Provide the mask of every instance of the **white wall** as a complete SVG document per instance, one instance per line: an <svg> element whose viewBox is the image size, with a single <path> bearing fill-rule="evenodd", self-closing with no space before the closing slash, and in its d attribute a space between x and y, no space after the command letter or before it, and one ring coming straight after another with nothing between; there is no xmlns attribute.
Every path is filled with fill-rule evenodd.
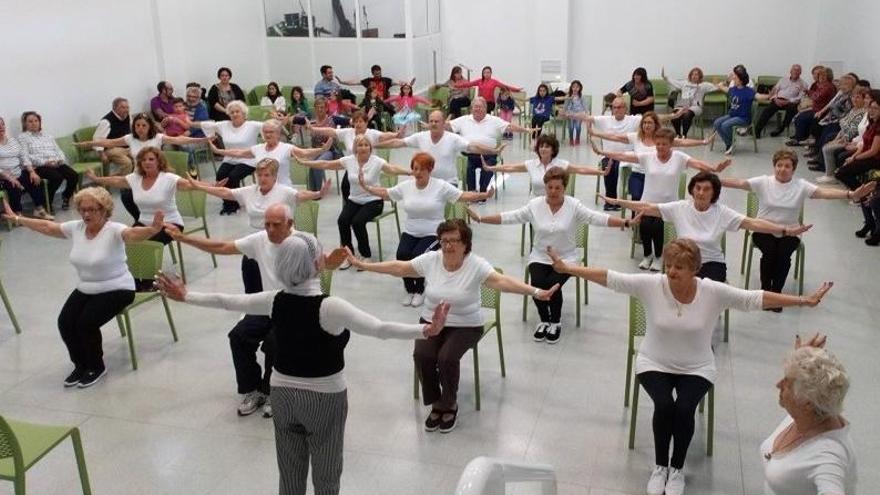
<svg viewBox="0 0 880 495"><path fill-rule="evenodd" d="M845 2L830 0L820 0L819 15L824 21L818 31L816 42L816 61L841 61L843 72L856 72L861 78L870 80L873 87L880 87L880 49L875 41L877 37L877 21L880 17L880 2L869 0L852 0Z"/></svg>

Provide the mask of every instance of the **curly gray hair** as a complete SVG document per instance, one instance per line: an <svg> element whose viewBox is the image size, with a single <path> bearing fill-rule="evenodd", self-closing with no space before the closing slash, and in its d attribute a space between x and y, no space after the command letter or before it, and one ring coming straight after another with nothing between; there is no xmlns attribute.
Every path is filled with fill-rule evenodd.
<svg viewBox="0 0 880 495"><path fill-rule="evenodd" d="M275 262L275 270L279 280L285 288L292 288L318 276L320 272L323 259L323 250L317 238L310 234L297 231L288 237L280 244Z"/></svg>
<svg viewBox="0 0 880 495"><path fill-rule="evenodd" d="M849 387L849 377L844 367L837 357L827 350L820 348L804 346L792 352L785 360L785 376L791 379L793 395L798 402L804 402L810 405L820 419L836 416L842 412L844 399Z"/></svg>

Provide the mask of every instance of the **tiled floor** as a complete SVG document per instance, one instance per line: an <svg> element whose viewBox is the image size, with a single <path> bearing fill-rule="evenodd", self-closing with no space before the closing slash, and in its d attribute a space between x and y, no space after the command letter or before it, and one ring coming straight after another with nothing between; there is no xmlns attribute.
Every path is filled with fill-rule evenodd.
<svg viewBox="0 0 880 495"><path fill-rule="evenodd" d="M5 317L0 324L0 413L17 419L80 425L95 494L219 494L272 493L278 490L272 423L259 417L238 418L234 410L238 402L226 335L238 315L173 304L181 342L173 344L158 302L134 311L140 370L131 371L126 343L113 323L105 327L105 356L110 372L104 382L89 390L63 390L60 382L71 368L56 328L56 315L76 280L67 259L69 244L20 229L3 234L2 276L25 333L17 337ZM503 330L508 376L501 378L494 340L481 344L482 412L474 411L471 356L463 358L460 425L452 434L425 433L420 426L426 410L412 399L411 343L353 336L347 352L350 410L347 427L343 494L452 494L465 463L475 456L486 455L553 464L564 494L640 494L652 465L651 403L642 395L635 451L626 450L629 410L623 408L627 298L592 284L581 328L574 328L573 282L565 287L565 329L559 345L536 344L530 339L536 312L521 323L521 298L510 295L503 297ZM762 474L758 445L782 417L774 386L794 336L820 330L830 334L829 346L843 359L853 378L847 409L859 457L861 488L880 485L880 475L868 468L880 464L880 432L871 427L880 403L871 390L880 379L874 353L877 326L873 310L877 298L878 252L852 237L861 222L858 210L842 202L809 202L805 218L817 225L807 236L807 288L830 279L838 283L820 309L732 315L732 342L718 347L715 457L705 456L705 422L698 426L686 467L689 493L750 494L761 492ZM332 292L385 318L415 322L416 310L399 306L402 282L382 275L337 272ZM519 226L476 226L475 251L514 276L521 275L525 261L518 254ZM71 447L65 444L28 473L30 494L77 493L77 475ZM206 254L185 249L192 290L237 292L241 288L238 257L223 257L215 270ZM629 234L595 227L590 234L590 259L594 265L635 272L636 262L628 258ZM756 156L743 145L727 175L745 177L770 172L769 157L781 141L764 139ZM491 213L520 206L527 198L527 178L510 176L498 199L481 208ZM215 238L234 238L247 232L245 216L218 217L219 202L211 199L209 224ZM335 193L321 202L320 237L330 248L338 240L335 220L341 204ZM728 237L731 282L739 286L740 233ZM577 150L564 145L560 156L581 164L595 161L583 145ZM578 178L577 196L592 207L595 178ZM722 201L743 211L745 193L725 190ZM394 257L393 222L385 220L386 257ZM517 141L504 153L507 163L527 157ZM719 161L722 155L696 148L693 155ZM394 161L406 166L411 152L395 150ZM0 482L0 493L11 493L11 484ZM114 219L129 221L121 207ZM515 493L535 493L523 485ZM803 166L797 175L814 176Z"/></svg>

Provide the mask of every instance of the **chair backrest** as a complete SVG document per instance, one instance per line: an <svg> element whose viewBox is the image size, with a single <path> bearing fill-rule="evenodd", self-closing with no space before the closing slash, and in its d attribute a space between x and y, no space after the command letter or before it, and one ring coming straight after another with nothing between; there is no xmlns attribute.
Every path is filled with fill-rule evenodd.
<svg viewBox="0 0 880 495"><path fill-rule="evenodd" d="M666 221L664 224L664 241L663 239L664 246L677 238L677 233L674 224L670 221Z"/></svg>
<svg viewBox="0 0 880 495"><path fill-rule="evenodd" d="M154 278L157 272L162 268L163 260L164 245L160 242L147 240L126 244L126 248L127 264L130 271L136 279L150 279Z"/></svg>
<svg viewBox="0 0 880 495"><path fill-rule="evenodd" d="M782 78L779 76L764 75L760 75L756 77L755 83L756 89L766 89L768 93L778 82Z"/></svg>
<svg viewBox="0 0 880 495"><path fill-rule="evenodd" d="M466 182L467 158L460 154L456 159L456 165L458 177L459 184L463 186Z"/></svg>
<svg viewBox="0 0 880 495"><path fill-rule="evenodd" d="M292 158L290 162L290 179L292 184L304 185L308 184L309 169L298 161Z"/></svg>
<svg viewBox="0 0 880 495"><path fill-rule="evenodd" d="M76 142L89 141L93 139L96 128L96 126L88 126L76 130L73 134L73 140Z"/></svg>
<svg viewBox="0 0 880 495"><path fill-rule="evenodd" d="M318 218L319 208L319 202L312 200L297 204L294 214L294 224L296 229L302 231L310 233L317 237Z"/></svg>
<svg viewBox="0 0 880 495"><path fill-rule="evenodd" d="M665 100L669 93L669 87L667 82L663 79L649 79L653 89L655 100L662 99L662 103L665 104Z"/></svg>
<svg viewBox="0 0 880 495"><path fill-rule="evenodd" d="M73 136L63 136L65 137L60 137L55 140L57 144L64 154L69 166L80 161L79 156L79 152L75 145Z"/></svg>
<svg viewBox="0 0 880 495"><path fill-rule="evenodd" d="M759 205L757 195L753 192L749 191L747 195L746 216L752 218L756 217Z"/></svg>
<svg viewBox="0 0 880 495"><path fill-rule="evenodd" d="M685 199L687 192L687 185L688 179L686 173L682 173L680 177L679 186L679 199L681 200Z"/></svg>
<svg viewBox="0 0 880 495"><path fill-rule="evenodd" d="M586 249L588 245L589 233L589 224L584 223L584 224L579 225L576 235L575 241L577 247Z"/></svg>
<svg viewBox="0 0 880 495"><path fill-rule="evenodd" d="M445 206L444 218L448 220L455 219L459 219L467 221L470 219L467 213L467 204L460 202L454 202L452 203L447 203Z"/></svg>
<svg viewBox="0 0 880 495"><path fill-rule="evenodd" d="M395 186L398 184L399 176L394 174L389 174L381 173L379 178L380 186L384 188L390 188Z"/></svg>
<svg viewBox="0 0 880 495"><path fill-rule="evenodd" d="M264 121L270 119L270 113L275 107L252 105L248 105L248 119L255 121Z"/></svg>
<svg viewBox="0 0 880 495"><path fill-rule="evenodd" d="M334 270L325 270L327 269L321 271L320 276L320 283L322 294L329 296L331 294L332 282L333 274Z"/></svg>
<svg viewBox="0 0 880 495"><path fill-rule="evenodd" d="M391 148L375 148L374 152L377 156L381 158L387 162L390 161Z"/></svg>
<svg viewBox="0 0 880 495"><path fill-rule="evenodd" d="M630 295L629 302L629 332L630 342L632 343L635 337L645 336L646 331L646 316L644 308L640 300Z"/></svg>
<svg viewBox="0 0 880 495"><path fill-rule="evenodd" d="M251 89L246 96L247 103L250 105L259 105L260 102L263 96L267 95L267 89L268 85L258 85ZM289 96L289 92L285 97L286 100Z"/></svg>
<svg viewBox="0 0 880 495"><path fill-rule="evenodd" d="M175 174L181 177L185 178L189 177L189 153L182 151L167 150L169 151L162 151Z"/></svg>
<svg viewBox="0 0 880 495"><path fill-rule="evenodd" d="M206 192L197 190L191 190L187 191L176 191L176 205L181 216L187 217L204 218L206 213Z"/></svg>
<svg viewBox="0 0 880 495"><path fill-rule="evenodd" d="M481 308L485 308L494 309L496 312L496 316L500 314L500 310L501 290L488 287L484 284L482 285L480 290L481 298ZM503 270L497 267L493 267L498 274L503 274Z"/></svg>
<svg viewBox="0 0 880 495"><path fill-rule="evenodd" d="M576 178L577 176L571 173L568 177L568 182L566 188L565 194L574 197L575 195L575 190Z"/></svg>
<svg viewBox="0 0 880 495"><path fill-rule="evenodd" d="M14 472L19 473L23 468L23 461L21 448L15 435L3 416L0 416L0 460L12 458L15 469Z"/></svg>
<svg viewBox="0 0 880 495"><path fill-rule="evenodd" d="M450 90L447 86L440 86L429 91L427 96L430 101L439 103L438 108L444 108L447 106L449 98Z"/></svg>

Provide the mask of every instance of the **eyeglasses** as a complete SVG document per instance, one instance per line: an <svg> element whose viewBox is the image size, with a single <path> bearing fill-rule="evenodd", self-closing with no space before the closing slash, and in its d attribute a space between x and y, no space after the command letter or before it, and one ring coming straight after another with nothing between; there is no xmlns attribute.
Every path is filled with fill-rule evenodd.
<svg viewBox="0 0 880 495"><path fill-rule="evenodd" d="M445 239L441 239L439 242L441 246L450 246L459 244L463 243L461 239L453 239L447 238Z"/></svg>

